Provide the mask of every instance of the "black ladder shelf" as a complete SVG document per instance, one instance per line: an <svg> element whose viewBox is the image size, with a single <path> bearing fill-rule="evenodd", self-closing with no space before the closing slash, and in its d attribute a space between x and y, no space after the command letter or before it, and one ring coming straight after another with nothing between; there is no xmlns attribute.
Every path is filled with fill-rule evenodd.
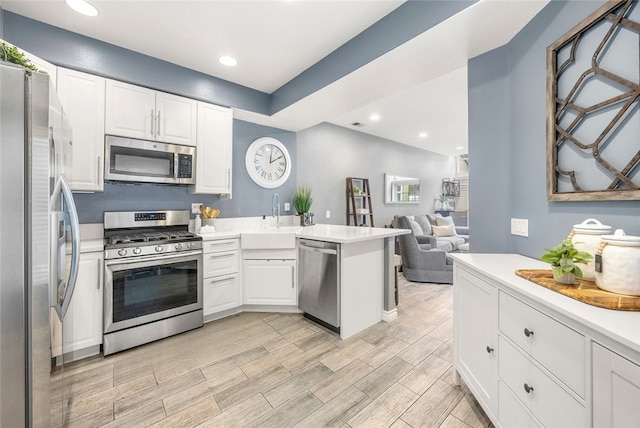
<svg viewBox="0 0 640 428"><path fill-rule="evenodd" d="M349 225L359 226L364 225L374 227L373 213L372 209L370 188L368 179L364 178L346 177L346 197L347 207L346 224Z"/></svg>

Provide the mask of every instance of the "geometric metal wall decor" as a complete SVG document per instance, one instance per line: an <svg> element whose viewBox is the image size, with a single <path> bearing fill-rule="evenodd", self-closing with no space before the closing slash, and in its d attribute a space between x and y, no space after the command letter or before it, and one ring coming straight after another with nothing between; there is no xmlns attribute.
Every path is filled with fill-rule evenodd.
<svg viewBox="0 0 640 428"><path fill-rule="evenodd" d="M612 200L640 199L640 11L635 0L609 1L547 48L547 199L554 201Z"/></svg>

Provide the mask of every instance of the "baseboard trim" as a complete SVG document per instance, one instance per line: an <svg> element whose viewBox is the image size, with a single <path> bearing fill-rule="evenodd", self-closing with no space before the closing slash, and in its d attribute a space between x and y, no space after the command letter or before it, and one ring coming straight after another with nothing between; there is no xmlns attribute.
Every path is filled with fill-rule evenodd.
<svg viewBox="0 0 640 428"><path fill-rule="evenodd" d="M383 311L382 318L383 322L390 322L395 321L398 317L398 312L396 308L392 309L394 310L387 311Z"/></svg>

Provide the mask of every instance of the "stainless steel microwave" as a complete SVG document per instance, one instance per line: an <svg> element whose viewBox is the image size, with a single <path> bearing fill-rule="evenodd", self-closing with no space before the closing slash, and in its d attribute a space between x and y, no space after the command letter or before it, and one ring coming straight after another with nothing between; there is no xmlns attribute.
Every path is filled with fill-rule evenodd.
<svg viewBox="0 0 640 428"><path fill-rule="evenodd" d="M105 143L105 180L137 182L171 184L195 184L195 162L196 148L191 146L176 145L153 141L141 140L107 135Z"/></svg>

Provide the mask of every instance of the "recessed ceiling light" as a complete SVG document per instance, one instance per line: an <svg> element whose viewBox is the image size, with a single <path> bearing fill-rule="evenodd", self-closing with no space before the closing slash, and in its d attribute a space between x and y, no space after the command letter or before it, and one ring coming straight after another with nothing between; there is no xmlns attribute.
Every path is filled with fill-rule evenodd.
<svg viewBox="0 0 640 428"><path fill-rule="evenodd" d="M65 0L66 4L75 11L81 14L88 16L97 16L99 12L93 5L84 0Z"/></svg>
<svg viewBox="0 0 640 428"><path fill-rule="evenodd" d="M371 114L369 118L372 121L377 121L381 118L380 117L379 115L374 113L375 114Z"/></svg>
<svg viewBox="0 0 640 428"><path fill-rule="evenodd" d="M457 145L456 150L462 150L465 148L462 146L458 146Z"/></svg>
<svg viewBox="0 0 640 428"><path fill-rule="evenodd" d="M428 135L427 132L420 132L418 136L420 137L418 138L427 138Z"/></svg>
<svg viewBox="0 0 640 428"><path fill-rule="evenodd" d="M218 61L222 64L226 66L232 67L237 65L237 60L231 56L225 55L218 57Z"/></svg>

